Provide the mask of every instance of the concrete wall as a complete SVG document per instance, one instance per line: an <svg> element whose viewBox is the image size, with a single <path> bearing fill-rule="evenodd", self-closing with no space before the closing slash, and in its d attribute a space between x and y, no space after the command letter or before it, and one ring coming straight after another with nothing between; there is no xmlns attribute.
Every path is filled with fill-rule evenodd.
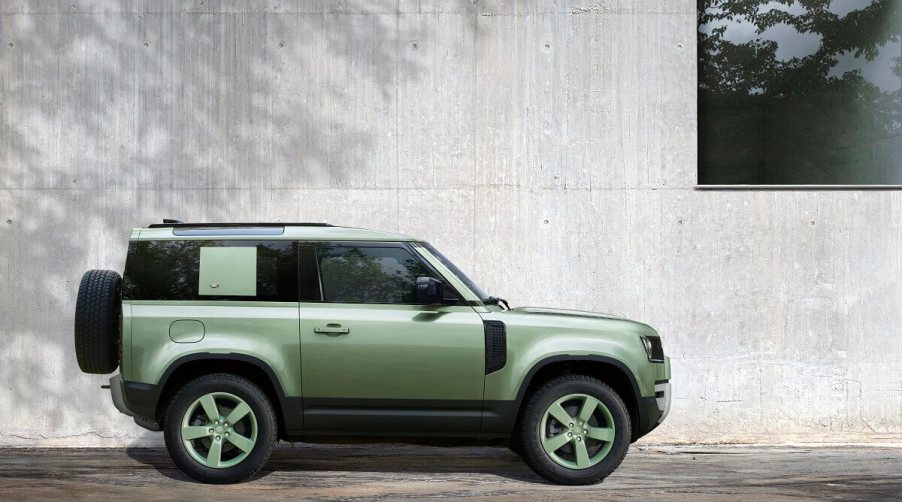
<svg viewBox="0 0 902 502"><path fill-rule="evenodd" d="M695 3L688 0L612 0L556 5L551 2L322 2L157 2L113 4L68 0L0 3L0 444L39 445L161 444L114 410L100 376L81 375L75 364L71 327L78 280L89 267L122 269L129 230L167 217L215 221L281 220L320 221L398 231L433 241L489 290L519 304L558 306L611 312L646 321L660 329L673 362L675 397L672 416L647 442L902 440L902 286L902 193L891 191L696 191Z"/></svg>

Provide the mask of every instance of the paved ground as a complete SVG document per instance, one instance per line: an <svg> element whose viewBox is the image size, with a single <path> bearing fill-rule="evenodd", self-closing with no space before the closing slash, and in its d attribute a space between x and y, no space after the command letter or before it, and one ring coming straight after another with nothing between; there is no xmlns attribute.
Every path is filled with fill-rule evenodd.
<svg viewBox="0 0 902 502"><path fill-rule="evenodd" d="M278 448L263 474L248 483L228 486L209 486L193 482L176 469L163 449L0 449L0 500L47 498L116 498L122 500L196 499L307 498L313 499L444 498L455 496L523 501L630 498L662 500L725 500L748 499L771 500L796 497L854 499L902 499L902 448L873 447L821 448L677 447L632 449L622 466L601 485L577 488L548 485L530 471L517 456L502 448L448 448L396 445L299 445Z"/></svg>

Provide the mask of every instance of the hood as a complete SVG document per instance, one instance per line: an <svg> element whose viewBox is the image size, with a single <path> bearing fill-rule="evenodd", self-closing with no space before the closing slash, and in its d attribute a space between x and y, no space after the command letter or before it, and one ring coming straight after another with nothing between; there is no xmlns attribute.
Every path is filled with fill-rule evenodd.
<svg viewBox="0 0 902 502"><path fill-rule="evenodd" d="M626 320L627 319L610 314L598 313L575 310L546 308L542 307L519 307L510 310L513 312L533 314L555 315L594 319Z"/></svg>

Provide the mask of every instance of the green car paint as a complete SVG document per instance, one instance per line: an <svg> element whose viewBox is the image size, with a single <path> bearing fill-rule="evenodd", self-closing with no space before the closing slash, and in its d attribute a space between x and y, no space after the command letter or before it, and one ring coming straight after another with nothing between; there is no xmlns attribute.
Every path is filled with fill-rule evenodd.
<svg viewBox="0 0 902 502"><path fill-rule="evenodd" d="M195 354L244 354L258 359L277 374L287 396L301 396L298 325L299 321L299 303L283 302L191 301L162 301L130 300L123 316L131 327L130 332L123 332L123 378L127 381L157 384L163 375L178 359ZM204 325L204 336L200 341L193 343L174 343L168 334L173 323L185 320L196 320Z"/></svg>
<svg viewBox="0 0 902 502"><path fill-rule="evenodd" d="M300 324L301 358L303 396L314 398L419 399L440 400L479 400L483 399L484 373L484 334L482 318L469 306L371 305L337 304L302 304L303 317ZM333 324L347 330L338 334L315 332L317 325L329 330Z"/></svg>
<svg viewBox="0 0 902 502"><path fill-rule="evenodd" d="M669 368L664 364L650 364L639 336L659 336L652 328L640 323L591 313L565 310L530 308L526 307L483 314L483 319L503 321L508 328L508 365L499 371L486 376L485 400L505 400L516 394L529 370L541 361L550 357L585 356L597 355L613 359L625 366L635 378L641 397L653 397L655 393L655 383L662 380L669 380Z"/></svg>
<svg viewBox="0 0 902 502"><path fill-rule="evenodd" d="M566 362L584 362L603 365L621 373L629 384L619 390L634 412L633 440L649 432L665 417L669 407L670 359L652 362L641 337L659 337L655 330L645 324L595 313L535 308L507 309L492 303L471 288L420 241L396 234L351 228L285 225L278 234L261 232L251 223L242 229L205 229L189 235L177 235L173 227L135 229L132 233L126 281L131 267L142 266L142 258L132 253L137 242L191 241L200 246L200 265L192 299L140 299L132 297L123 299L121 375L111 381L124 409L142 426L158 429L170 390L186 382L177 380L194 365L219 360L224 368L254 366L265 376L280 413L280 437L291 438L328 434L351 435L506 437L512 433L527 390L542 369ZM321 274L318 301L264 301L254 297L251 270L256 268L252 245L242 241L289 242L298 247L374 245L405 249L458 297L456 304L361 303L324 301ZM487 373L488 322L503 323L503 367ZM609 433L604 427L594 429L582 418L585 432L580 437L603 442ZM556 439L543 436L543 443L552 458ZM579 468L604 456L578 458ZM224 248L206 241L241 241ZM602 404L586 413L611 414ZM214 462L214 458L197 453L200 462Z"/></svg>

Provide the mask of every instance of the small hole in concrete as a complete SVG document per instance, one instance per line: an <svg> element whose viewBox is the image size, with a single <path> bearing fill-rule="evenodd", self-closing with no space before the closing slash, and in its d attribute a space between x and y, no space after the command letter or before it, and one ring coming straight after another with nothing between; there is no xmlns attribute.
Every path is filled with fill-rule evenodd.
<svg viewBox="0 0 902 502"><path fill-rule="evenodd" d="M811 226L814 226L816 224L815 220L811 220L810 223Z"/></svg>
<svg viewBox="0 0 902 502"><path fill-rule="evenodd" d="M684 47L682 43L677 43L676 46L677 49L681 51L682 51Z"/></svg>
<svg viewBox="0 0 902 502"><path fill-rule="evenodd" d="M418 50L418 42L416 41L412 41L410 45L413 51L414 49L414 51Z"/></svg>
<svg viewBox="0 0 902 502"><path fill-rule="evenodd" d="M284 41L280 41L278 45L280 47L278 48L283 48L285 44L284 45Z"/></svg>
<svg viewBox="0 0 902 502"><path fill-rule="evenodd" d="M549 224L549 220L547 219L546 219L542 222L545 224Z"/></svg>
<svg viewBox="0 0 902 502"><path fill-rule="evenodd" d="M8 225L12 224L12 220L11 219L7 219L6 222Z"/></svg>
<svg viewBox="0 0 902 502"><path fill-rule="evenodd" d="M545 49L549 49L551 48L551 44L549 43L545 43L544 46Z"/></svg>
<svg viewBox="0 0 902 502"><path fill-rule="evenodd" d="M143 46L145 47L149 47L149 43L148 41L144 41Z"/></svg>
<svg viewBox="0 0 902 502"><path fill-rule="evenodd" d="M14 43L13 42L9 42L8 45L10 48L14 47Z"/></svg>
<svg viewBox="0 0 902 502"><path fill-rule="evenodd" d="M678 225L682 225L683 223L683 219L679 218L681 219L677 219L677 223Z"/></svg>

